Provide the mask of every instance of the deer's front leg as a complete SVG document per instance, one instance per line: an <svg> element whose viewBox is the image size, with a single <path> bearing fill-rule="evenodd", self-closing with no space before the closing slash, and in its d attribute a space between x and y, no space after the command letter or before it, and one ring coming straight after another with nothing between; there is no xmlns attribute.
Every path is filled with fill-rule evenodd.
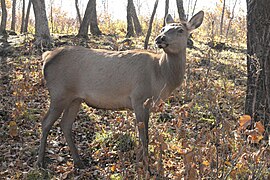
<svg viewBox="0 0 270 180"><path fill-rule="evenodd" d="M137 124L138 129L139 133L139 138L142 144L142 152L139 152L141 153L137 155L137 162L143 159L144 164L148 167L148 143L149 139L148 134L148 129L149 113L149 109L144 107L143 104L143 103L139 104L134 104L133 108L134 108Z"/></svg>

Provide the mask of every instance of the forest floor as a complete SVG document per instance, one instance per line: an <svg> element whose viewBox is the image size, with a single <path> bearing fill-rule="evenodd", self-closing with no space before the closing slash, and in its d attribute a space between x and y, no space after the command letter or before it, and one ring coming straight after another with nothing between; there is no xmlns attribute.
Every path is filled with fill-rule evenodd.
<svg viewBox="0 0 270 180"><path fill-rule="evenodd" d="M81 170L74 168L71 156L58 122L50 132L46 157L47 169L40 169L35 167L41 132L41 121L48 108L48 92L43 81L41 53L47 49L34 47L31 35L24 36L10 36L8 40L9 45L0 60L1 85L0 124L0 179L133 179L146 178L179 179L183 178L190 179L270 179L270 162L269 143L263 139L264 129L263 124L254 122L248 116L243 115L246 89L246 56L245 47L224 46L220 47L216 46L209 47L206 42L195 41L194 48L187 48L187 66L185 79L181 87L176 89L166 102L162 102L155 107L156 111L151 115L149 134L150 139L149 152L149 166L152 174L145 175L139 163L139 169L136 173L136 154L139 148L137 135L132 111L116 111L102 110L90 108L83 104L73 128L74 137L80 153L87 167ZM114 50L139 49L143 48L143 40L138 38L127 40L112 36L91 37L87 41L71 36L54 36L54 47L69 45L75 45ZM153 48L149 51L160 53L162 52Z"/></svg>

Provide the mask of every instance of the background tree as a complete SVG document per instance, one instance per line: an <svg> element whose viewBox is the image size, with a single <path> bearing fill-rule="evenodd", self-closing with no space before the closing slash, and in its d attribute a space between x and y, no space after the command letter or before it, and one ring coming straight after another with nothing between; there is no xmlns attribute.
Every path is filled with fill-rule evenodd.
<svg viewBox="0 0 270 180"><path fill-rule="evenodd" d="M184 9L183 4L183 0L176 0L178 13L179 15L179 19L182 20L186 20L185 12Z"/></svg>
<svg viewBox="0 0 270 180"><path fill-rule="evenodd" d="M22 12L21 25L20 33L23 33L24 26L25 12L25 0L22 0Z"/></svg>
<svg viewBox="0 0 270 180"><path fill-rule="evenodd" d="M156 0L154 6L152 14L149 22L149 26L146 36L144 44L144 49L147 49L148 47L149 39L151 34L152 28L152 26L154 18L158 4L158 0Z"/></svg>
<svg viewBox="0 0 270 180"><path fill-rule="evenodd" d="M96 4L96 0L89 0L87 6L82 23L81 23L79 31L78 36L84 37L88 37L89 26L90 24L90 31L92 35L101 35L102 33L99 28L98 25L97 21Z"/></svg>
<svg viewBox="0 0 270 180"><path fill-rule="evenodd" d="M163 22L163 26L165 26L165 20L168 13L169 7L169 0L166 0L165 3L165 13Z"/></svg>
<svg viewBox="0 0 270 180"><path fill-rule="evenodd" d="M81 16L78 4L78 0L75 0L75 6L77 14L78 20L79 20L79 24L83 23L82 22Z"/></svg>
<svg viewBox="0 0 270 180"><path fill-rule="evenodd" d="M138 34L138 36L142 34L142 30L141 25L138 18L135 7L133 1L134 0L128 0L127 9L127 32L126 37L127 37L135 36L134 30L134 28L137 36Z"/></svg>
<svg viewBox="0 0 270 180"><path fill-rule="evenodd" d="M235 13L235 9L237 2L237 0L235 0L232 10L231 15L230 13L229 21L226 32L226 36L225 36L227 40L229 33L229 32L231 25L233 18L234 20Z"/></svg>
<svg viewBox="0 0 270 180"><path fill-rule="evenodd" d="M128 0L127 9L127 29L126 38L133 37L135 36L134 30L132 17L131 12L131 6L129 2L129 0Z"/></svg>
<svg viewBox="0 0 270 180"><path fill-rule="evenodd" d="M48 25L48 20L46 15L45 2L44 0L34 0L32 1L34 10L35 18L35 36L36 40L35 43L38 44L44 44L45 42L45 45L50 43L51 41L50 33Z"/></svg>
<svg viewBox="0 0 270 180"><path fill-rule="evenodd" d="M226 0L223 0L223 4L221 16L220 27L220 36L224 35L223 34L223 28L224 16L226 5Z"/></svg>
<svg viewBox="0 0 270 180"><path fill-rule="evenodd" d="M191 18L194 14L197 3L197 0L195 0L193 7L192 13L191 16Z"/></svg>
<svg viewBox="0 0 270 180"><path fill-rule="evenodd" d="M26 13L24 27L23 32L27 32L28 30L28 25L30 12L31 8L32 0L29 0L27 8L27 12Z"/></svg>
<svg viewBox="0 0 270 180"><path fill-rule="evenodd" d="M15 31L16 17L16 0L13 0L12 5L12 15L11 26L11 30Z"/></svg>
<svg viewBox="0 0 270 180"><path fill-rule="evenodd" d="M247 0L247 52L247 70L248 74L245 113L252 116L255 121L262 121L267 128L268 126L268 134L269 132L270 110L270 50L269 46L270 42L270 25L269 21L270 17L270 4L268 0L255 1L251 0Z"/></svg>
<svg viewBox="0 0 270 180"><path fill-rule="evenodd" d="M7 34L6 31L7 14L6 4L5 0L1 0L1 6L2 14L1 21L0 30L0 34L4 35Z"/></svg>

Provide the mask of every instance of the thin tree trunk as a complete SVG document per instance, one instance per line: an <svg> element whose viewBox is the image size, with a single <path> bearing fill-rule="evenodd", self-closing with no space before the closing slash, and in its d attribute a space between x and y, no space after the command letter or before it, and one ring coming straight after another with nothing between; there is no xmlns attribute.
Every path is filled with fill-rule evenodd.
<svg viewBox="0 0 270 180"><path fill-rule="evenodd" d="M102 34L102 33L99 28L98 25L97 19L96 4L96 0L91 0L89 1L90 3L91 11L90 16L91 14L90 19L90 31L92 35L94 35L98 36Z"/></svg>
<svg viewBox="0 0 270 180"><path fill-rule="evenodd" d="M185 19L189 19L190 8L191 4L191 0L188 0L188 4L187 13L187 18Z"/></svg>
<svg viewBox="0 0 270 180"><path fill-rule="evenodd" d="M79 22L80 26L82 22L82 19L80 13L79 7L78 4L78 0L75 0L75 6L77 14L77 15Z"/></svg>
<svg viewBox="0 0 270 180"><path fill-rule="evenodd" d="M1 6L2 14L1 21L0 30L0 34L4 35L8 34L6 32L6 26L7 16L7 12L5 0L1 0Z"/></svg>
<svg viewBox="0 0 270 180"><path fill-rule="evenodd" d="M91 8L89 4L90 1L88 1L88 5L87 5L83 19L81 24L80 25L79 31L77 36L81 37L88 38L89 25L90 21L90 14Z"/></svg>
<svg viewBox="0 0 270 180"><path fill-rule="evenodd" d="M133 37L135 36L133 24L133 21L131 11L131 5L130 0L128 0L127 9L127 31L126 38Z"/></svg>
<svg viewBox="0 0 270 180"><path fill-rule="evenodd" d="M165 13L163 22L163 26L165 26L165 20L168 13L169 7L169 0L166 0L165 3Z"/></svg>
<svg viewBox="0 0 270 180"><path fill-rule="evenodd" d="M227 39L231 24L231 23L234 18L234 12L237 2L237 0L235 0L235 2L232 10L231 17L230 17L227 29L226 34L226 39Z"/></svg>
<svg viewBox="0 0 270 180"><path fill-rule="evenodd" d="M29 0L27 8L26 16L25 19L24 28L23 32L28 32L28 25L30 12L31 8L32 0Z"/></svg>
<svg viewBox="0 0 270 180"><path fill-rule="evenodd" d="M176 0L177 6L179 17L180 20L185 21L186 19L186 18L183 5L183 0Z"/></svg>
<svg viewBox="0 0 270 180"><path fill-rule="evenodd" d="M193 17L197 3L197 0L195 0L195 2L193 8L192 14L191 17Z"/></svg>
<svg viewBox="0 0 270 180"><path fill-rule="evenodd" d="M142 31L141 25L138 18L135 7L133 1L134 0L128 0L131 6L131 14L135 30L137 36L138 34L138 36L141 35Z"/></svg>
<svg viewBox="0 0 270 180"><path fill-rule="evenodd" d="M45 2L44 0L32 0L34 10L35 18L35 35L36 37L35 44L40 45L40 44L45 45L49 45L51 41L50 33L48 25L48 21L46 13Z"/></svg>
<svg viewBox="0 0 270 180"><path fill-rule="evenodd" d="M51 0L50 3L50 14L51 28L51 33L55 32L54 31L53 18L53 1Z"/></svg>
<svg viewBox="0 0 270 180"><path fill-rule="evenodd" d="M23 0L22 3L22 16L21 20L22 18L21 22L21 26L20 33L23 33L24 26L25 12L25 0Z"/></svg>
<svg viewBox="0 0 270 180"><path fill-rule="evenodd" d="M270 20L270 5L268 0L253 1L254 0L247 0L247 52L247 71L248 75L247 86L246 100L245 109L245 113L249 115L256 121L261 121L266 129L266 134L269 134L270 128L269 124L270 122L270 50L269 46L270 42L270 24L266 22Z"/></svg>
<svg viewBox="0 0 270 180"><path fill-rule="evenodd" d="M11 30L15 31L16 19L16 0L13 0L12 7L12 17L11 26Z"/></svg>
<svg viewBox="0 0 270 180"><path fill-rule="evenodd" d="M156 11L158 4L158 0L155 1L155 2L153 11L150 19L149 26L145 40L144 47L144 49L147 49L148 47L149 39L151 34L153 21L154 19L155 13L156 15Z"/></svg>
<svg viewBox="0 0 270 180"><path fill-rule="evenodd" d="M85 12L82 22L80 26L79 32L77 36L81 37L88 38L89 24L90 26L90 30L93 35L100 35L102 34L98 27L97 23L96 6L96 0L89 0Z"/></svg>
<svg viewBox="0 0 270 180"><path fill-rule="evenodd" d="M223 5L221 17L220 28L220 36L224 35L223 34L223 28L224 16L225 10L226 0L223 0Z"/></svg>

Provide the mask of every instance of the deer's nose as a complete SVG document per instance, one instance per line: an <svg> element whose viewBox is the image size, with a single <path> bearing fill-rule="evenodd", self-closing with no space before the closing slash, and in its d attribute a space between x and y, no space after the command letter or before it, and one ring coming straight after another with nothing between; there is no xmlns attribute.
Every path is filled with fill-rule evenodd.
<svg viewBox="0 0 270 180"><path fill-rule="evenodd" d="M162 36L158 36L155 41L157 42L155 43L161 43L167 40L166 39L166 38L163 34Z"/></svg>

